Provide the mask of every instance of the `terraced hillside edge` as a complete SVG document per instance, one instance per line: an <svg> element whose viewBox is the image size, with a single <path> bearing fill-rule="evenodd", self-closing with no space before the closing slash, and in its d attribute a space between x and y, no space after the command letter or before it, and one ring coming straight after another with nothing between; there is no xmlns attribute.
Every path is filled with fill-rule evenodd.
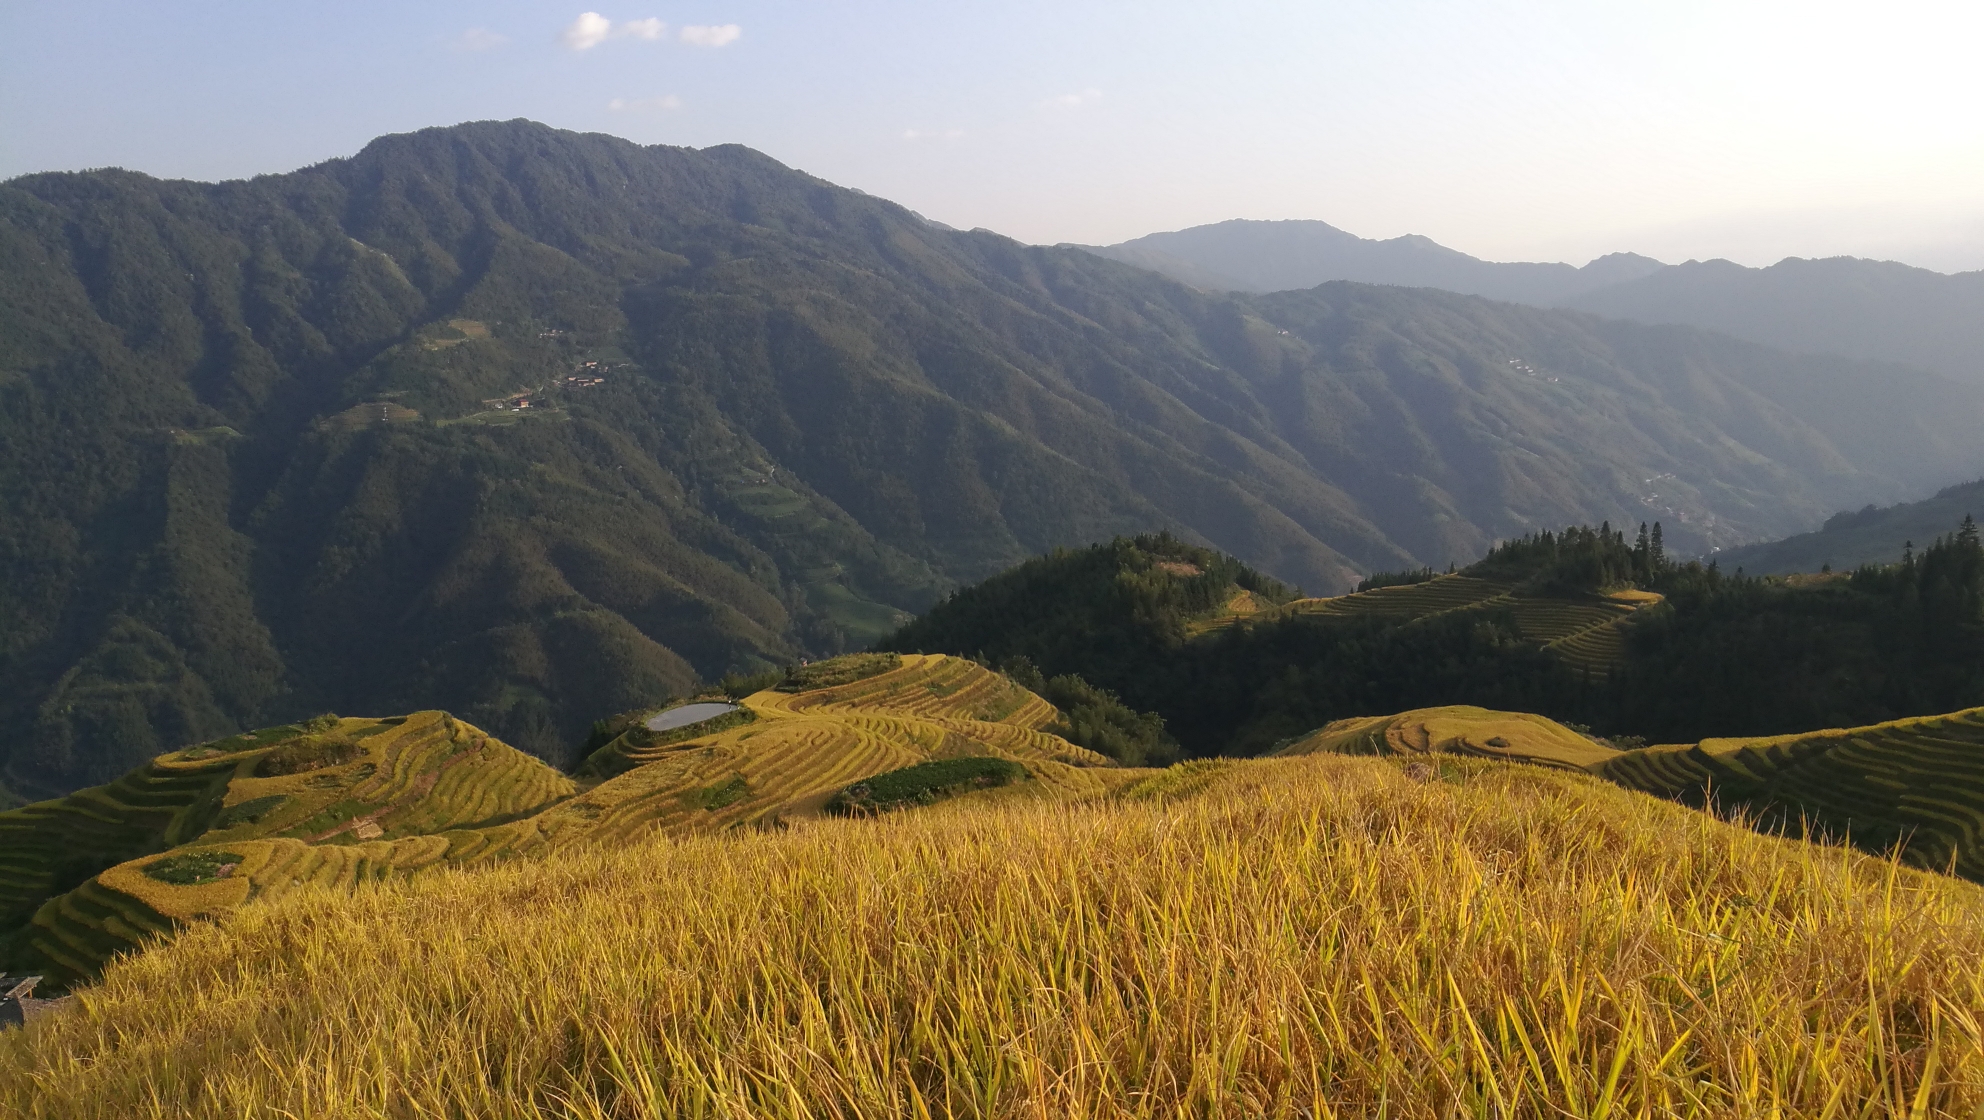
<svg viewBox="0 0 1984 1120"><path fill-rule="evenodd" d="M1337 753L1495 758L1587 772L1623 787L1744 818L1763 830L1835 842L1846 841L1876 854L1892 855L1910 866L1984 882L1984 707L1869 726L1763 738L1731 738L1624 750L1538 715L1455 706L1336 721L1281 748L1279 754Z"/></svg>
<svg viewBox="0 0 1984 1120"><path fill-rule="evenodd" d="M629 730L600 749L586 787L443 712L386 719L338 719L232 737L167 755L117 783L0 815L0 889L17 925L6 944L8 967L31 965L66 983L92 976L112 957L194 920L285 895L308 884L334 887L441 866L467 866L629 840L648 832L706 832L741 827L773 827L822 812L827 801L861 779L934 760L987 757L1024 768L1023 795L1071 799L1098 795L1137 776L1041 729L1059 716L1051 705L1002 676L960 658L907 655L879 674L842 673L830 662L816 675L845 682L795 693L767 690L742 699L749 721L713 720L683 729L694 735L657 738Z"/></svg>

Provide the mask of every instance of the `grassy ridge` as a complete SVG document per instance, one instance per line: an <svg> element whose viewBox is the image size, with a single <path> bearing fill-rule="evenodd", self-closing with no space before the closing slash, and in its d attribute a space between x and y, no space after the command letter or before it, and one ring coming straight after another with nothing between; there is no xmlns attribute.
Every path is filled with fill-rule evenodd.
<svg viewBox="0 0 1984 1120"><path fill-rule="evenodd" d="M1698 804L1708 801L1758 814L1771 826L1848 839L1875 850L1896 849L1904 863L1984 881L1984 708L1858 728L1754 739L1710 739L1694 745L1662 746L1621 754L1594 768L1594 772L1621 785Z"/></svg>
<svg viewBox="0 0 1984 1120"><path fill-rule="evenodd" d="M1187 765L1165 794L1064 805L997 801L998 791L876 821L814 821L781 833L685 835L343 891L308 888L112 966L79 1013L0 1036L0 1112L55 1118L121 1114L137 1101L164 1115L714 1116L1863 1116L1969 1117L1984 1101L1984 987L1974 961L1984 922L1979 888L1833 848L1777 841L1574 774L1455 758L1439 779L1414 781L1410 761L1323 756Z"/></svg>
<svg viewBox="0 0 1984 1120"><path fill-rule="evenodd" d="M1279 754L1459 755L1505 759L1583 771L1629 789L1741 815L1761 828L1830 841L1847 841L1876 853L1891 853L1910 866L1984 881L1984 708L1862 727L1765 738L1723 739L1622 751L1541 716L1452 705L1378 717L1340 720L1283 746Z"/></svg>

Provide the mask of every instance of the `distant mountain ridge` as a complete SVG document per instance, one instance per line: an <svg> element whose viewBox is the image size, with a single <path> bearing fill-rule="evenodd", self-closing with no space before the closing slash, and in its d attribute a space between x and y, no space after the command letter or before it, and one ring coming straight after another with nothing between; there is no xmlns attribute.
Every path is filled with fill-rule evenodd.
<svg viewBox="0 0 1984 1120"><path fill-rule="evenodd" d="M1561 263L1505 263L1484 261L1415 234L1382 240L1361 238L1317 220L1258 221L1239 219L1172 232L1158 233L1109 246L1078 246L1096 254L1151 269L1201 289L1264 292L1306 288L1334 280L1432 288L1548 307L1583 292L1657 273L1668 265L1636 254L1617 253L1596 259L1581 268Z"/></svg>
<svg viewBox="0 0 1984 1120"><path fill-rule="evenodd" d="M1928 499L1881 508L1870 505L1858 511L1840 513L1827 520L1819 530L1774 541L1736 547L1717 553L1713 558L1728 570L1742 569L1752 575L1767 575L1817 572L1828 566L1835 571L1848 571L1865 564L1888 564L1900 561L1909 544L1919 551L1937 538L1956 532L1966 516L1984 516L1984 480L1946 488Z"/></svg>
<svg viewBox="0 0 1984 1120"><path fill-rule="evenodd" d="M1616 318L1700 327L1791 351L1906 363L1973 384L1984 384L1984 270L1948 275L1895 262L1846 257L1786 260L1758 269L1719 259L1670 265L1633 253L1613 253L1577 267L1561 263L1487 262L1415 234L1382 240L1360 238L1319 221L1230 221L1143 236L1111 246L1081 246L1090 252L1156 271L1203 290L1257 292L1305 289L1331 281L1426 287L1539 306L1570 307Z"/></svg>
<svg viewBox="0 0 1984 1120"><path fill-rule="evenodd" d="M1421 289L1345 284L1260 296L1211 295L1089 253L937 228L898 205L831 185L743 147L668 148L512 120L381 137L353 156L288 174L217 184L162 181L119 170L25 176L0 185L0 681L0 779L34 797L110 779L171 748L324 711L449 709L523 750L561 763L600 716L655 702L713 678L861 647L957 586L1059 546L1160 529L1216 547L1310 593L1349 589L1362 573L1463 560L1538 526L1661 519L1676 551L1784 535L1838 509L1897 499L1984 472L1984 392L1902 367L1800 356L1685 328L1650 327Z"/></svg>
<svg viewBox="0 0 1984 1120"><path fill-rule="evenodd" d="M1788 258L1766 268L1749 268L1724 260L1694 261L1561 299L1562 305L1620 318L1697 326L1795 351L1904 362L1973 384L1984 384L1984 270L1947 275L1895 262L1836 257L1823 259Z"/></svg>

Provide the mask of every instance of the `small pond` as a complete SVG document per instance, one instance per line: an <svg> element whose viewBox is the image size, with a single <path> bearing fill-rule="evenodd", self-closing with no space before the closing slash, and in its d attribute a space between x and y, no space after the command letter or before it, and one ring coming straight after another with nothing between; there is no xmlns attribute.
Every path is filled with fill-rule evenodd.
<svg viewBox="0 0 1984 1120"><path fill-rule="evenodd" d="M707 702L690 704L667 710L652 717L645 722L645 727L652 731L667 731L705 721L738 710L738 704Z"/></svg>

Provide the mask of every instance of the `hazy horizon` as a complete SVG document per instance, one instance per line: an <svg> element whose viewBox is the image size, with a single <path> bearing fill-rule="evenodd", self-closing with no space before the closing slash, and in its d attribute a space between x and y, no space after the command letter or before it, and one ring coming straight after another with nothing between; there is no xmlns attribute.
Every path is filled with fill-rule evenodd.
<svg viewBox="0 0 1984 1120"><path fill-rule="evenodd" d="M959 228L986 227L1028 242L1106 244L1231 219L1318 220L1370 239L1418 234L1484 259L1583 262L1613 252L1767 265L1786 257L1862 256L1951 272L1984 267L1984 124L1967 110L1984 94L1984 76L1962 54L1984 28L1984 13L1960 4L1712 3L1624 4L1597 11L1567 1L1223 6L1214 13L1173 3L1020 4L963 12L884 1L821 7L751 0L613 8L509 0L389 7L374 0L308 11L223 1L189 14L122 0L0 13L0 176L104 166L205 181L284 171L354 152L373 136L477 119L527 118L650 144L746 144L825 179L880 195Z"/></svg>

